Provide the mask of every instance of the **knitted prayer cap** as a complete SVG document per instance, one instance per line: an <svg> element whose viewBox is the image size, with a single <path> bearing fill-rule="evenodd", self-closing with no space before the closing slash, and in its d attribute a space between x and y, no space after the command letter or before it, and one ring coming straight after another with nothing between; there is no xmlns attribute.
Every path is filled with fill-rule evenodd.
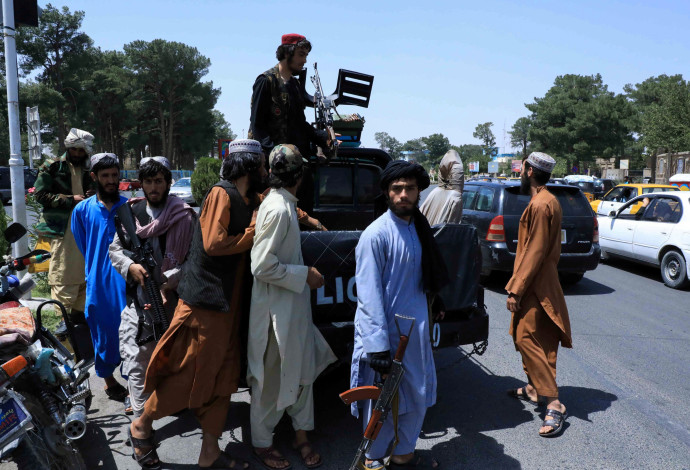
<svg viewBox="0 0 690 470"><path fill-rule="evenodd" d="M261 145L258 141L250 139L238 139L231 141L228 145L228 155L233 153L246 152L260 154L263 152Z"/></svg>
<svg viewBox="0 0 690 470"><path fill-rule="evenodd" d="M533 167L543 171L550 174L552 172L556 162L551 156L545 153L539 152L532 152L528 157L526 161Z"/></svg>
<svg viewBox="0 0 690 470"><path fill-rule="evenodd" d="M148 157L142 158L142 159L139 164L140 169L141 168L147 163L151 161L155 161L159 163L169 170L171 170L171 165L169 161L166 157L160 156L155 156L153 157Z"/></svg>
<svg viewBox="0 0 690 470"><path fill-rule="evenodd" d="M101 161L105 159L114 159L115 163L119 166L119 161L117 155L113 153L97 153L99 154L95 154L90 157L91 167L92 168Z"/></svg>

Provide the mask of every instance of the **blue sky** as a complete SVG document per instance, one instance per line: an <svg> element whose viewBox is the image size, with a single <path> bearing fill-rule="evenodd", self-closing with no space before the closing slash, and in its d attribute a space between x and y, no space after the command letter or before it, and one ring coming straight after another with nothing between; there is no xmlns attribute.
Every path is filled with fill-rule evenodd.
<svg viewBox="0 0 690 470"><path fill-rule="evenodd" d="M679 73L689 79L690 42L686 36L690 1L517 1L363 1L331 2L284 1L156 0L129 1L75 0L52 5L86 12L83 29L101 49L118 50L131 41L161 39L182 42L198 48L212 63L207 79L223 90L217 106L237 134L247 133L252 83L258 74L275 65L275 50L283 33L301 33L314 44L308 67L316 60L326 94L334 91L339 67L374 75L375 79L369 109L342 107L341 112L359 112L366 118L363 139L365 145L376 146L373 133L384 130L401 141L441 132L454 144L480 143L471 136L476 124L493 121L498 146L509 145L508 132L517 118L528 114L524 104L544 95L558 75L573 73L587 75L600 73L610 90L620 93L626 83L638 83L651 76Z"/></svg>

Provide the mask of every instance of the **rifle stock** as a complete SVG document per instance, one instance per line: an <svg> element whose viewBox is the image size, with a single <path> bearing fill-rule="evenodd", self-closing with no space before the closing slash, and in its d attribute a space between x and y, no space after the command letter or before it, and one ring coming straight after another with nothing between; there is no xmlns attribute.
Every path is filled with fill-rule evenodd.
<svg viewBox="0 0 690 470"><path fill-rule="evenodd" d="M357 401L365 400L369 399L373 400L378 399L381 392L380 388L376 386L362 386L351 389L340 394L339 396L344 403L348 405Z"/></svg>

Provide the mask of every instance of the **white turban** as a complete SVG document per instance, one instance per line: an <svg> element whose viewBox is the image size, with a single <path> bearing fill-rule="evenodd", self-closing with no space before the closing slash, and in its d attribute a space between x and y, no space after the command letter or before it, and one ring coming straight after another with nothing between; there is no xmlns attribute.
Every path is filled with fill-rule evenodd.
<svg viewBox="0 0 690 470"><path fill-rule="evenodd" d="M87 154L90 155L93 153L92 143L94 138L94 136L88 132L78 129L72 128L69 133L64 142L66 148L80 148L84 149Z"/></svg>

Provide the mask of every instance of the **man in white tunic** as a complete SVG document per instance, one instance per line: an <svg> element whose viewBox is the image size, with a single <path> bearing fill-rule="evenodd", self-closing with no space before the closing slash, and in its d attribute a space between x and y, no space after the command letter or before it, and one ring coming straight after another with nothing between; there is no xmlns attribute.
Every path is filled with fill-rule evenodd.
<svg viewBox="0 0 690 470"><path fill-rule="evenodd" d="M282 469L290 467L290 463L273 446L273 430L286 411L291 418L296 434L293 445L300 453L306 468L315 468L323 463L321 456L315 453L307 438L306 432L314 429L313 394L312 385L319 374L336 358L324 338L312 323L310 290L324 285L323 276L313 267L306 267L303 262L296 208L296 193L302 179L303 164L301 155L295 146L284 144L274 147L269 158L270 170L269 181L270 191L258 210L254 243L251 253L251 269L254 279L251 302L248 349L248 382L252 389L251 409L250 413L252 441L255 454L266 468Z"/></svg>

